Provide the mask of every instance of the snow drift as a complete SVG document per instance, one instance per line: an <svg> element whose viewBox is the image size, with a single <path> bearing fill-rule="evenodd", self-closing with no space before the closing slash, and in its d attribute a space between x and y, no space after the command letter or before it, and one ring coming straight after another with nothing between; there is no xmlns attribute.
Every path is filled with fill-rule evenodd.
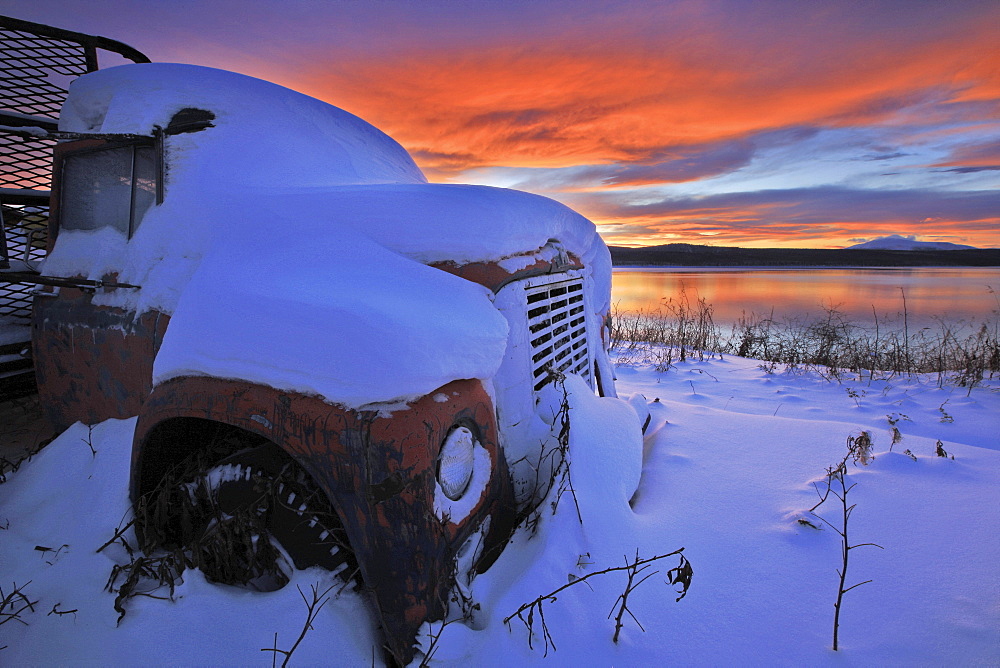
<svg viewBox="0 0 1000 668"><path fill-rule="evenodd" d="M731 357L676 364L665 372L647 364L619 367L620 390L660 398L647 404L652 417L642 456L641 477L621 465L634 455L620 450L634 424L616 400L595 398L574 382L568 387L579 427L572 432L573 481L584 523L567 491L554 515L546 503L536 534L521 531L490 570L464 587L479 607L466 622L428 624L420 640L425 649L438 637L431 666L674 665L994 665L1000 653L1000 581L997 570L1000 473L1000 396L995 379L973 389L938 386L934 377L855 378L832 384L815 372L763 368L755 361ZM113 594L104 590L112 565L129 561L118 543L97 554L127 513L128 455L134 420L110 420L89 430L75 425L0 485L0 586L7 595L15 583L37 604L0 630L0 661L6 665L143 665L156 664L271 665L270 647L289 649L301 630L307 611L294 585L268 594L209 584L198 571L187 571L172 601L141 597L130 600L127 615L117 628ZM886 549L859 549L852 557L848 583L873 580L845 596L839 653L829 649L840 552L839 537L827 527L818 530L797 522L818 499L812 484L844 454L844 439L864 429L875 438L875 460L868 466L848 465L855 511L851 521L851 542L876 542ZM690 591L680 603L661 572L635 590L628 603L639 625L627 618L619 644L613 643L614 621L607 616L623 587L624 574L600 576L566 590L544 610L555 647L545 656L539 634L530 650L526 629L515 619L509 629L502 621L520 606L575 579L641 555L661 554L683 547L695 570ZM343 590L325 606L292 658L291 665L370 665L378 662L378 639L358 594ZM304 589L334 583L326 571L297 571L292 583ZM903 440L893 446L887 417L899 415ZM955 458L935 456L936 440Z"/></svg>

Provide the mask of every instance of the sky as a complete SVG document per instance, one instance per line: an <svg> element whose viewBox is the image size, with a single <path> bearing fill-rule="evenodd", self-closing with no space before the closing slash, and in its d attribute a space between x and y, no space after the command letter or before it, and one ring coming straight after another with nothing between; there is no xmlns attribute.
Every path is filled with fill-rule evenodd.
<svg viewBox="0 0 1000 668"><path fill-rule="evenodd" d="M128 42L156 62L182 62L222 68L265 79L325 100L373 123L407 148L431 181L511 187L553 197L594 220L608 244L637 246L682 242L723 246L837 248L892 234L987 247L1000 245L1000 1L861 1L744 0L640 2L481 0L448 1L356 0L213 1L66 0L0 1L1 14Z"/></svg>

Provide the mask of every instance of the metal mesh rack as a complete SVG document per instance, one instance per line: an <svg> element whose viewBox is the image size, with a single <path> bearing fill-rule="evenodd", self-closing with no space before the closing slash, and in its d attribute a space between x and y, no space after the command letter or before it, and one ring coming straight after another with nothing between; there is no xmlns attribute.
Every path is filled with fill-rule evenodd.
<svg viewBox="0 0 1000 668"><path fill-rule="evenodd" d="M52 151L56 143L53 139L36 137L24 138L0 132L0 188L7 188L46 191L46 197L50 184L52 161Z"/></svg>
<svg viewBox="0 0 1000 668"><path fill-rule="evenodd" d="M98 69L98 52L111 52L135 62L150 62L143 54L121 43L104 38L63 30L0 15L0 402L34 392L34 378L31 360L23 356L24 344L29 339L33 284L20 277L36 275L47 251L52 161L52 152L57 140L44 135L57 129L57 120L66 97L70 81L81 75Z"/></svg>
<svg viewBox="0 0 1000 668"><path fill-rule="evenodd" d="M98 52L112 52L135 62L149 62L148 58L134 49L114 40L63 30L0 15L0 158L0 270L36 271L46 252L49 196L54 139L44 136L45 131L54 130L70 81L78 76L98 69ZM0 272L0 324L27 323L30 319L30 285L5 281Z"/></svg>
<svg viewBox="0 0 1000 668"><path fill-rule="evenodd" d="M33 272L45 257L48 232L48 205L3 206L3 217L10 262L16 266ZM24 321L29 320L31 303L30 291L35 287L30 284L9 283L5 285L0 283L0 318L6 317Z"/></svg>
<svg viewBox="0 0 1000 668"><path fill-rule="evenodd" d="M12 25L0 20L0 61L4 65L0 77L0 94L5 101L4 107L8 110L27 115L57 118L66 94L69 80L96 68L96 62L91 63L85 46L77 41L56 38L31 32L16 23Z"/></svg>

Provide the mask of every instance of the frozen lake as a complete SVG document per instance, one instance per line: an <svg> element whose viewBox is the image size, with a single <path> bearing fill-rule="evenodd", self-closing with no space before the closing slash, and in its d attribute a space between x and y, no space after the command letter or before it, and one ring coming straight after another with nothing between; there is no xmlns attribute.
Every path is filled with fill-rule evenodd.
<svg viewBox="0 0 1000 668"><path fill-rule="evenodd" d="M667 297L678 298L683 287L691 303L703 296L714 308L713 317L718 325L729 326L744 313L773 314L775 318L814 318L823 315L825 308L834 307L856 322L873 325L877 312L880 324L901 323L905 303L909 327L935 326L939 320L977 324L996 318L1000 303L1000 268L873 268L795 269L658 267L654 268L616 268L613 275L612 302L618 310L655 311Z"/></svg>

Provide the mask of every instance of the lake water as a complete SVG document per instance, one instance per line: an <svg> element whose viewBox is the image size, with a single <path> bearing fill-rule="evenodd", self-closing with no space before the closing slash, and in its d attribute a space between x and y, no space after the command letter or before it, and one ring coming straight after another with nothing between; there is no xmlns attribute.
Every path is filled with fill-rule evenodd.
<svg viewBox="0 0 1000 668"><path fill-rule="evenodd" d="M792 318L809 319L823 316L827 307L835 307L853 321L864 324L874 324L873 308L878 315L880 326L901 323L905 303L909 328L935 326L939 320L977 324L996 318L1000 303L1000 268L772 269L726 268L659 268L616 268L613 275L612 302L618 310L653 311L660 307L664 299L680 296L682 286L691 302L703 297L714 307L713 318L718 325L727 326L738 320L743 313L773 314L776 319Z"/></svg>

